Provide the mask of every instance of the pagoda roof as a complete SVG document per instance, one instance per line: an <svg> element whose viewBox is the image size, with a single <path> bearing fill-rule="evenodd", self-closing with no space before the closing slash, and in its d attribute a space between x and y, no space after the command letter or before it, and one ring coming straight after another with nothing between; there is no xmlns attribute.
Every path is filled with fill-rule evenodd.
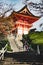
<svg viewBox="0 0 43 65"><path fill-rule="evenodd" d="M36 16L31 13L28 8L26 4L23 8L16 12L19 13L30 16L38 17L39 19L39 16Z"/></svg>
<svg viewBox="0 0 43 65"><path fill-rule="evenodd" d="M27 7L28 6L24 6L23 8L16 12L27 15L32 15L32 14Z"/></svg>
<svg viewBox="0 0 43 65"><path fill-rule="evenodd" d="M27 21L29 24L32 24L33 22L36 22L40 17L35 16L29 11L29 9L27 8L27 6L24 6L22 9L16 12L14 10L11 15L10 15L12 19L13 18L14 22L16 22L17 20L23 20L23 21ZM26 11L25 10L26 10ZM25 11L25 12L24 12Z"/></svg>
<svg viewBox="0 0 43 65"><path fill-rule="evenodd" d="M27 7L27 6L26 4L23 8L18 11L13 11L11 15L14 13L17 14L15 13L20 14L27 16L32 16L38 18L40 18L40 16L36 16L31 13Z"/></svg>
<svg viewBox="0 0 43 65"><path fill-rule="evenodd" d="M28 21L28 23L32 23L38 20L39 18L40 17L36 17L31 15L32 16L28 15L25 15L20 13L14 12L13 12L12 16L15 21L16 18L16 21L22 19L20 20Z"/></svg>

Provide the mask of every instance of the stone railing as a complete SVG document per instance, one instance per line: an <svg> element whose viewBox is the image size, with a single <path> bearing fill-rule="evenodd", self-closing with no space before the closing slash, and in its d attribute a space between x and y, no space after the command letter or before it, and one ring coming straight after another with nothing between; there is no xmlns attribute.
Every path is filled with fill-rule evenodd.
<svg viewBox="0 0 43 65"><path fill-rule="evenodd" d="M1 51L0 49L0 60L3 60L4 58L4 54L7 50L6 46L7 48L7 43L4 48L3 47Z"/></svg>

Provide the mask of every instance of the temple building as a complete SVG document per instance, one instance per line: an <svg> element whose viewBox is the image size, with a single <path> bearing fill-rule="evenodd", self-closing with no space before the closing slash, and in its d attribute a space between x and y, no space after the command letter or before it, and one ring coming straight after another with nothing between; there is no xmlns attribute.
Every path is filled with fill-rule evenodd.
<svg viewBox="0 0 43 65"><path fill-rule="evenodd" d="M27 7L28 6L24 6L22 9L17 12L14 12L11 14L14 22L14 28L10 31L12 32L16 32L18 34L28 34L30 26L31 27L32 27L32 23L36 22L39 18L39 17L34 16L29 10Z"/></svg>

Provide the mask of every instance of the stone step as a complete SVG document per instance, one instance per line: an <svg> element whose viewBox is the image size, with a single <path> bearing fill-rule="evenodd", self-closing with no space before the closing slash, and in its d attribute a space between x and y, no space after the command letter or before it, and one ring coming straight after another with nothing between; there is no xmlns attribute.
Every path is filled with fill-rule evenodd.
<svg viewBox="0 0 43 65"><path fill-rule="evenodd" d="M14 36L13 35L9 36L8 34L8 37L7 37L10 43L11 49L12 47L13 52L17 52L26 51L24 47L23 49L23 44L20 40L16 40Z"/></svg>
<svg viewBox="0 0 43 65"><path fill-rule="evenodd" d="M6 58L2 61L0 61L0 65L43 65L43 63L37 62L27 62L29 63L25 62L20 62L12 58Z"/></svg>
<svg viewBox="0 0 43 65"><path fill-rule="evenodd" d="M17 65L21 64L24 65L22 64L26 65L27 65L28 64L26 62L21 62L16 60L12 58L6 58L2 61L1 62L0 64L3 65L13 65L17 64ZM28 65L30 65L30 64L29 62Z"/></svg>

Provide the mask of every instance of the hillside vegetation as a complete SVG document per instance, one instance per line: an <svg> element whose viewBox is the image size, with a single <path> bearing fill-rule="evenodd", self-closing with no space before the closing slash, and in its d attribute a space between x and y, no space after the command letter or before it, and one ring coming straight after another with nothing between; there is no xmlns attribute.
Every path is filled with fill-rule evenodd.
<svg viewBox="0 0 43 65"><path fill-rule="evenodd" d="M29 32L29 37L33 44L43 44L43 32L31 32L30 34Z"/></svg>

